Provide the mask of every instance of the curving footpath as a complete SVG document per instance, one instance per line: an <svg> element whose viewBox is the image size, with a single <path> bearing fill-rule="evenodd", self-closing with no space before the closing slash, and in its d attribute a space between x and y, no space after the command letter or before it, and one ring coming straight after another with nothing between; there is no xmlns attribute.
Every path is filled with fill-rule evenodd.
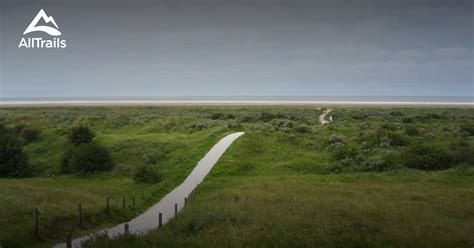
<svg viewBox="0 0 474 248"><path fill-rule="evenodd" d="M175 213L175 204L177 204L177 211L180 211L184 206L184 200L204 179L218 160L232 143L239 137L244 134L244 131L230 134L223 138L216 144L211 149L198 163L182 184L177 187L160 200L159 202L140 215L128 222L130 234L144 234L158 227L159 223L158 218L159 213L162 213L162 224L164 224L174 217ZM124 227L126 223L123 223L111 228L106 229L72 240L72 247L81 247L82 242L96 235L105 234L112 238L124 234ZM56 248L66 247L66 243L63 243L52 246Z"/></svg>
<svg viewBox="0 0 474 248"><path fill-rule="evenodd" d="M324 125L328 123L330 122L326 120L325 119L326 115L329 114L330 111L331 113L332 109L328 109L322 113L319 118L320 122Z"/></svg>

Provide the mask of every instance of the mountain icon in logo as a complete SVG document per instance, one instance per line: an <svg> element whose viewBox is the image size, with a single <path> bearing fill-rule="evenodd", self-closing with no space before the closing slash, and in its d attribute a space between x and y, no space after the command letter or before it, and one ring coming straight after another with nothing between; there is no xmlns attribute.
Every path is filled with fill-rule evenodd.
<svg viewBox="0 0 474 248"><path fill-rule="evenodd" d="M43 9L41 9L36 16L29 25L24 32L23 35L33 32L39 31L44 32L52 36L59 36L62 34L59 30L59 28L54 19L52 16L47 16L47 15ZM37 26L38 23L42 18L45 23L52 23L56 28L48 26Z"/></svg>

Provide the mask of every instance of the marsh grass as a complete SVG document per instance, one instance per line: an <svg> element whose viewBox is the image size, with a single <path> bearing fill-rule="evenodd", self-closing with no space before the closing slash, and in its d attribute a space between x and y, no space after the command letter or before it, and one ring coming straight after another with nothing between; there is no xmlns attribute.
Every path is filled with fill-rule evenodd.
<svg viewBox="0 0 474 248"><path fill-rule="evenodd" d="M25 146L33 170L39 179L0 179L1 193L0 246L43 246L63 240L64 233L72 228L78 234L126 220L158 200L182 181L197 162L219 138L232 131L247 131L227 151L180 215L162 229L141 237L128 235L112 241L99 237L92 247L187 247L192 246L217 247L294 247L311 246L334 247L426 247L469 246L473 244L474 174L472 156L474 142L471 130L474 124L473 108L405 107L332 107L333 125L321 126L318 117L323 109L312 106L186 106L138 107L83 107L0 109L0 120L11 126L23 125L40 129L41 136ZM61 155L69 128L76 125L86 125L96 133L96 141L107 146L118 166L112 171L91 177L57 176ZM438 161L448 162L439 167L433 162L435 168L409 169L411 148L419 144L429 145L439 151ZM137 194L146 193L147 200L136 209L114 210L112 217L103 218L104 197ZM43 206L47 225L55 234L42 234L41 240L31 240L32 208L36 206ZM159 171L162 179L158 184L133 184L132 174L134 167L146 165ZM79 199L83 202L87 213L85 229L79 230L73 221Z"/></svg>

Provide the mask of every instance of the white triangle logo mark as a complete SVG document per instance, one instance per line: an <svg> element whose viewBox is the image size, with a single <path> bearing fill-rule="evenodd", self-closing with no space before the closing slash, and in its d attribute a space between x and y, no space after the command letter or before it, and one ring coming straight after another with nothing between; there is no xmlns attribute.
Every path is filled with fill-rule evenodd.
<svg viewBox="0 0 474 248"><path fill-rule="evenodd" d="M61 33L58 26L55 21L53 17L51 16L48 17L44 10L42 9L41 9L36 16L29 25L24 32L23 35L33 32L40 31L44 32L52 36L59 36L62 34ZM43 19L45 23L52 23L56 28L56 29L52 27L48 26L36 26L40 20L41 19Z"/></svg>

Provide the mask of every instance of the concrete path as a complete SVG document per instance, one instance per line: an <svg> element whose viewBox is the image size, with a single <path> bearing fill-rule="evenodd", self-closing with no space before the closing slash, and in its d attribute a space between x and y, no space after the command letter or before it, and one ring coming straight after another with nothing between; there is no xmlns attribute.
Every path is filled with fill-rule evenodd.
<svg viewBox="0 0 474 248"><path fill-rule="evenodd" d="M175 213L175 204L177 204L177 211L179 212L184 206L184 198L189 196L190 193L203 181L205 177L210 171L214 165L232 143L239 137L245 133L243 132L239 132L230 134L223 138L215 145L211 149L198 163L182 184L169 193L156 204L142 214L128 222L130 234L144 234L158 227L159 221L159 213L162 213L162 224L164 224L174 217ZM124 234L124 228L125 222L114 227L96 232L83 237L72 240L72 247L81 247L81 243L94 235L101 234L106 234L111 238ZM53 247L66 247L66 243L54 245Z"/></svg>
<svg viewBox="0 0 474 248"><path fill-rule="evenodd" d="M322 113L319 118L320 122L324 125L331 122L329 122L329 121L325 119L326 115L329 114L330 111L331 113L332 109L328 109Z"/></svg>

